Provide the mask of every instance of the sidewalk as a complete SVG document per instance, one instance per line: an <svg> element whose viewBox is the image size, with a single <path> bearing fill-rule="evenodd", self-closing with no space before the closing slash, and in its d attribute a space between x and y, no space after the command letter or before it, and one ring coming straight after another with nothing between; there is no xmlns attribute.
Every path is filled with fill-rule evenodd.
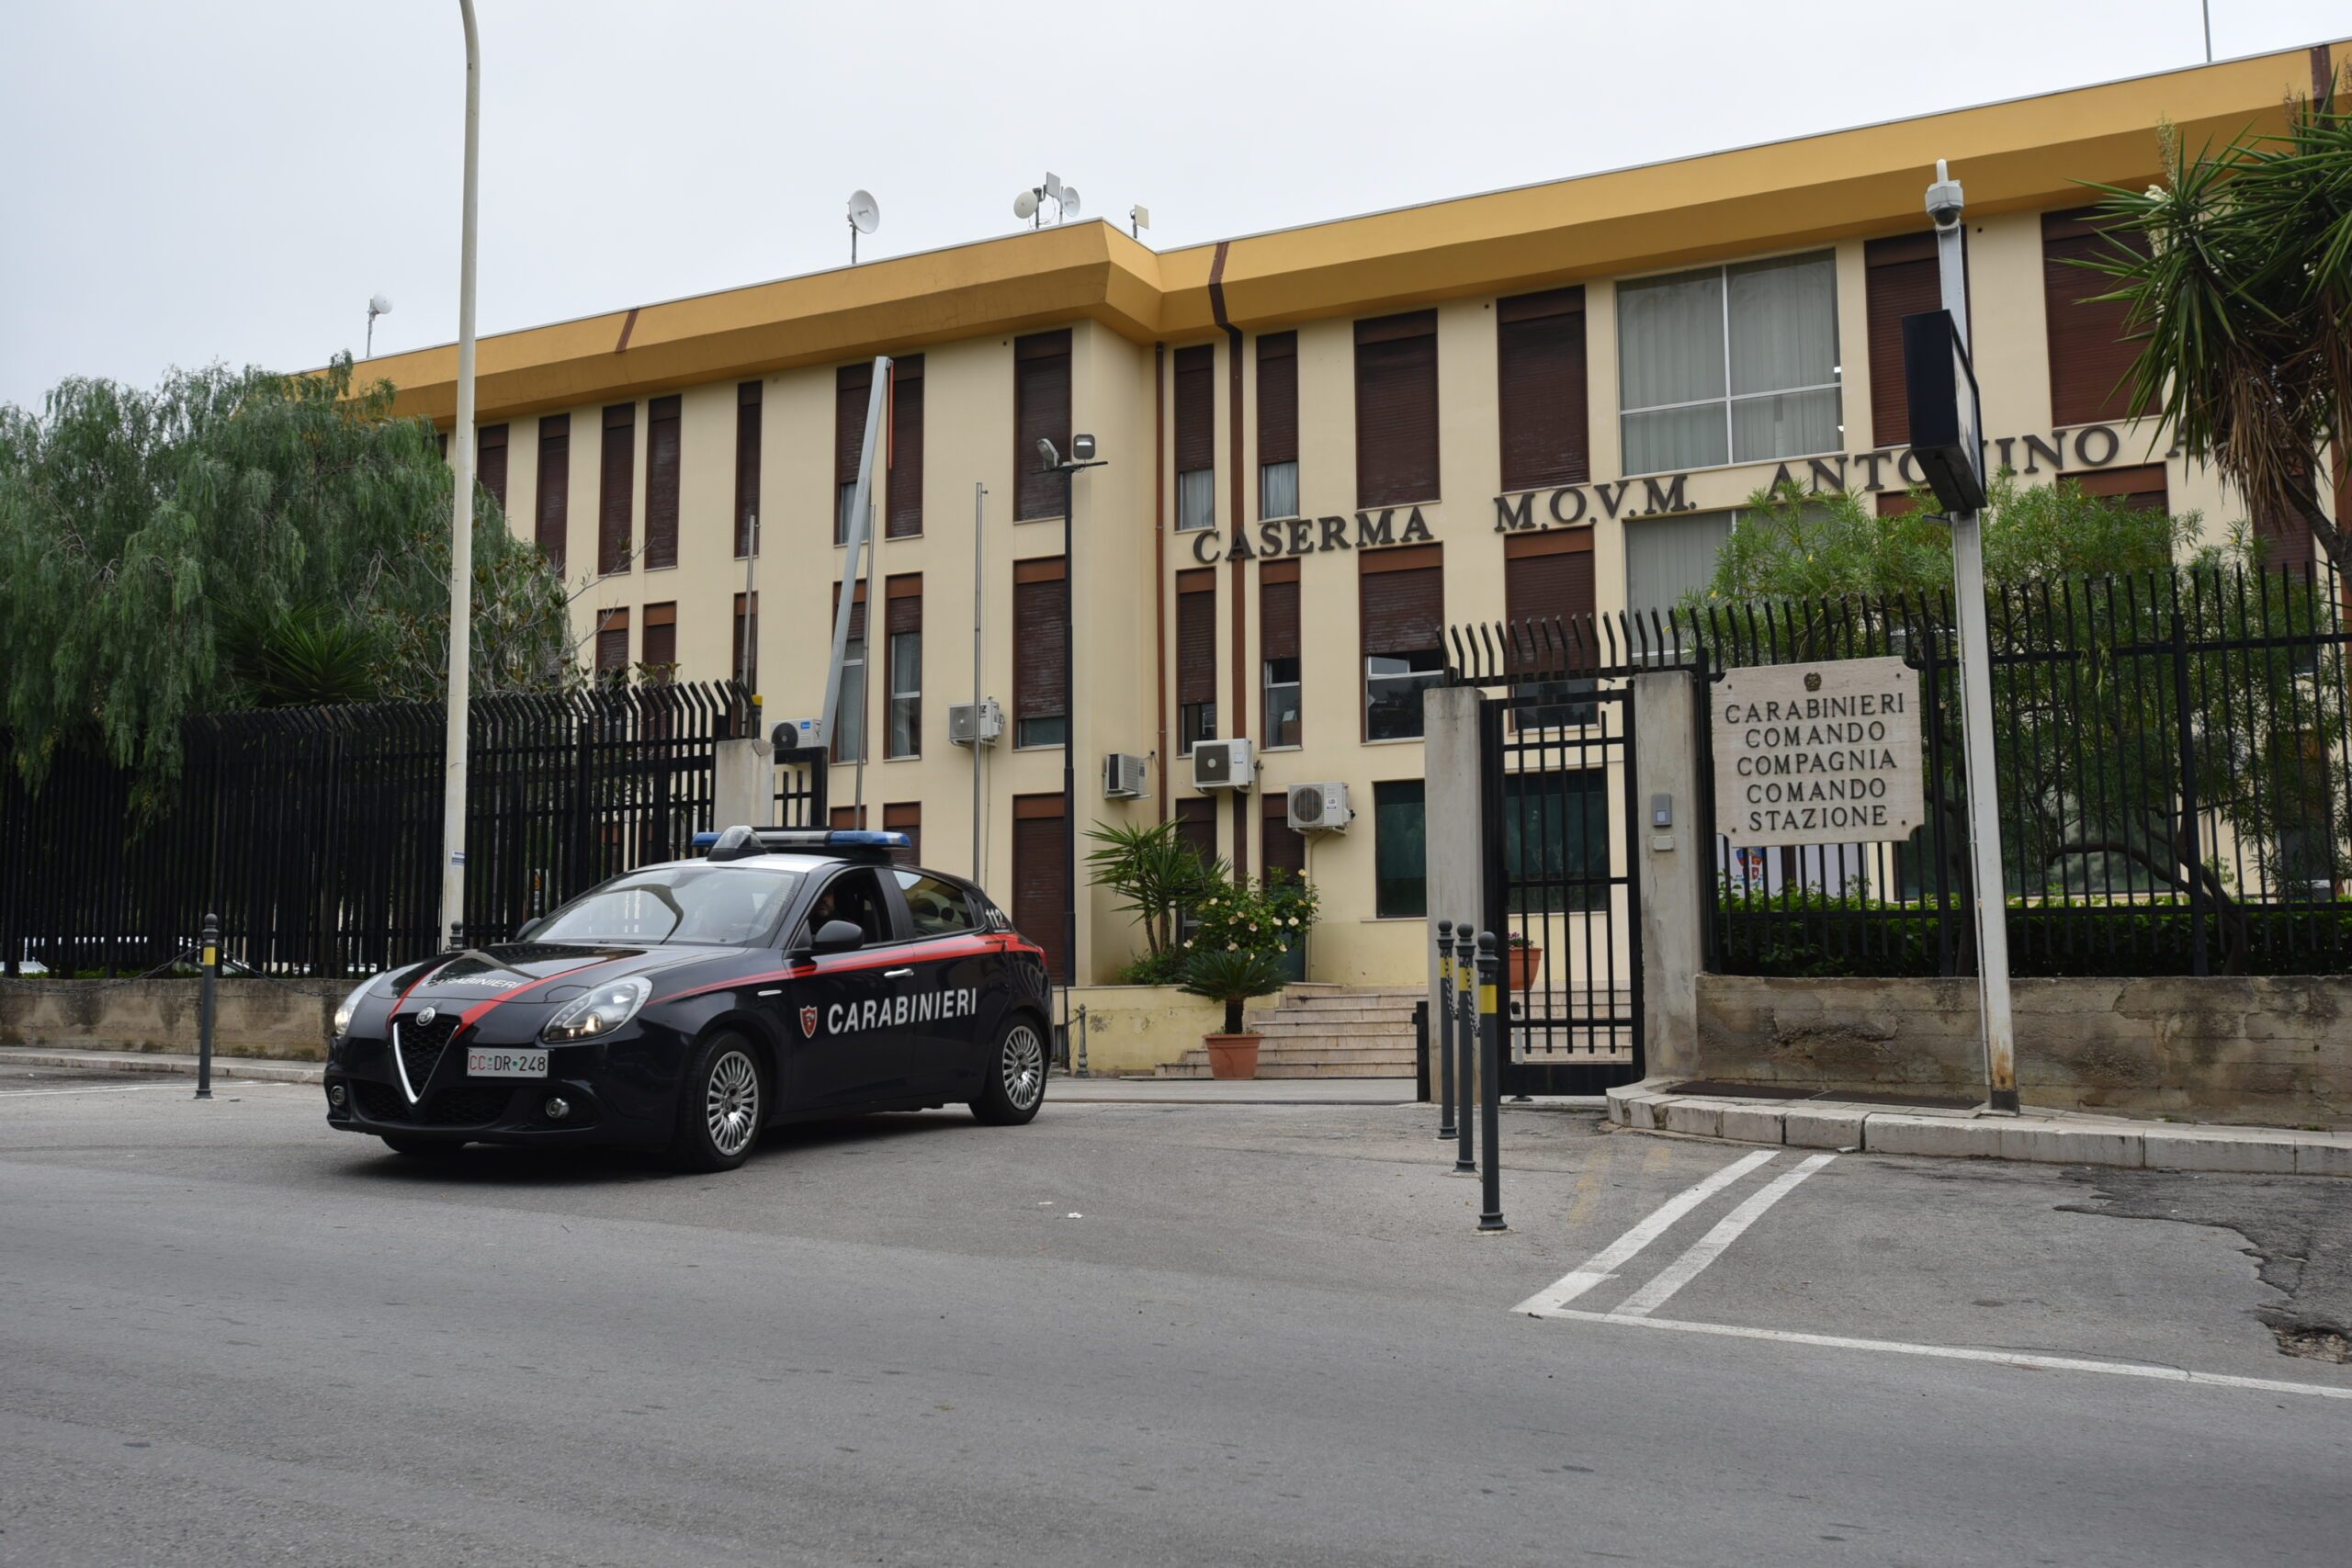
<svg viewBox="0 0 2352 1568"><path fill-rule="evenodd" d="M2352 1177L2352 1133L2147 1121L2075 1112L2030 1111L2014 1116L1978 1109L1953 1110L1677 1093L1661 1079L1608 1089L1608 1117L1620 1127L1742 1142L1897 1155L1968 1157L2157 1169Z"/></svg>
<svg viewBox="0 0 2352 1568"><path fill-rule="evenodd" d="M1049 1103L1211 1104L1225 1105L1393 1105L1413 1103L1413 1080L1395 1078L1322 1078L1233 1081L1075 1077L1057 1072L1048 1089ZM0 1047L0 1072L11 1067L194 1077L197 1070L197 1056L184 1054L88 1051L70 1048ZM217 1055L212 1065L214 1077L315 1085L322 1082L322 1065Z"/></svg>

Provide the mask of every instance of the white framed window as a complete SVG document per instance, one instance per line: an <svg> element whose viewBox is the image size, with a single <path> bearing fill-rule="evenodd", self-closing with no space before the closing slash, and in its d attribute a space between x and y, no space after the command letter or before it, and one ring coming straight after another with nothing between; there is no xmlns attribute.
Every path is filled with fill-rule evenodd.
<svg viewBox="0 0 2352 1568"><path fill-rule="evenodd" d="M853 637L845 645L834 738L834 760L843 762L865 760L865 645L863 637Z"/></svg>
<svg viewBox="0 0 2352 1568"><path fill-rule="evenodd" d="M1616 288L1623 463L1626 474L1657 473L1840 451L1843 431L1834 253L1825 251L1624 282Z"/></svg>
<svg viewBox="0 0 2352 1568"><path fill-rule="evenodd" d="M1215 500L1216 476L1213 468L1202 468L1180 473L1178 477L1178 530L1182 531L1205 529L1215 526Z"/></svg>
<svg viewBox="0 0 2352 1568"><path fill-rule="evenodd" d="M1265 519L1286 518L1300 515L1298 466L1295 460L1261 464L1261 517Z"/></svg>
<svg viewBox="0 0 2352 1568"><path fill-rule="evenodd" d="M920 740L922 634L919 630L890 633L888 658L890 689L888 708L887 755L894 758L913 756L920 752Z"/></svg>

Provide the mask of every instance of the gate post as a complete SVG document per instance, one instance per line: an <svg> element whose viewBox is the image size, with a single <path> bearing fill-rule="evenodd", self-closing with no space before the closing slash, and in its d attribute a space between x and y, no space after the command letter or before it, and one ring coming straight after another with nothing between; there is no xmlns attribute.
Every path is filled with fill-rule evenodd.
<svg viewBox="0 0 2352 1568"><path fill-rule="evenodd" d="M1424 723L1426 899L1425 952L1430 954L1428 986L1433 1040L1442 1039L1450 1059L1454 1041L1455 998L1440 972L1438 910L1485 910L1479 716L1482 693L1474 687L1441 686L1424 692ZM1467 1104L1468 1085L1458 1084L1453 1097L1458 1110Z"/></svg>
<svg viewBox="0 0 2352 1568"><path fill-rule="evenodd" d="M1643 1067L1645 1078L1701 1077L1697 1033L1697 978L1703 962L1703 899L1712 890L1714 848L1701 803L1710 761L1697 750L1701 675L1682 669L1636 673L1632 679L1635 744L1629 764L1634 773L1634 803L1642 815L1623 840L1635 856L1639 891L1641 973L1632 977L1641 999ZM1663 827L1655 820L1662 796L1668 819Z"/></svg>
<svg viewBox="0 0 2352 1568"><path fill-rule="evenodd" d="M772 747L765 738L755 734L741 739L715 740L711 829L720 831L732 825L744 824L759 827L769 825L775 818Z"/></svg>

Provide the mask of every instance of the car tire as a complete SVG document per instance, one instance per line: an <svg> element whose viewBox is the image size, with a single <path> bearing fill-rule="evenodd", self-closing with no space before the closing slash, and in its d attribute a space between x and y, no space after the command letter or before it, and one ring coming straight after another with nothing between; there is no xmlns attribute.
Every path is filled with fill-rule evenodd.
<svg viewBox="0 0 2352 1568"><path fill-rule="evenodd" d="M693 1054L681 1081L677 1127L668 1152L670 1162L680 1170L705 1173L734 1169L746 1162L765 1127L770 1108L767 1073L756 1049L741 1036L724 1032L707 1040Z"/></svg>
<svg viewBox="0 0 2352 1568"><path fill-rule="evenodd" d="M1043 1102L1047 1073L1047 1057L1041 1026L1032 1015L1015 1014L1001 1026L985 1064L983 1086L979 1097L968 1104L976 1120L987 1125L1019 1125L1033 1121Z"/></svg>
<svg viewBox="0 0 2352 1568"><path fill-rule="evenodd" d="M463 1147L462 1143L397 1135L381 1134L381 1140L390 1153L408 1157L435 1157L454 1155Z"/></svg>

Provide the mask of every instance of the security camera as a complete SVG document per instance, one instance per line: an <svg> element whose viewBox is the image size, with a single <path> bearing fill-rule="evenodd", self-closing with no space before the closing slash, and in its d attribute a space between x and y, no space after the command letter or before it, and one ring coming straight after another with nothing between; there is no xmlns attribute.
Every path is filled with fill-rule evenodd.
<svg viewBox="0 0 2352 1568"><path fill-rule="evenodd" d="M1949 230L1960 223L1964 208L1964 197L1961 182L1950 177L1945 160L1939 159L1937 165L1937 178L1928 188L1925 207L1938 230Z"/></svg>

